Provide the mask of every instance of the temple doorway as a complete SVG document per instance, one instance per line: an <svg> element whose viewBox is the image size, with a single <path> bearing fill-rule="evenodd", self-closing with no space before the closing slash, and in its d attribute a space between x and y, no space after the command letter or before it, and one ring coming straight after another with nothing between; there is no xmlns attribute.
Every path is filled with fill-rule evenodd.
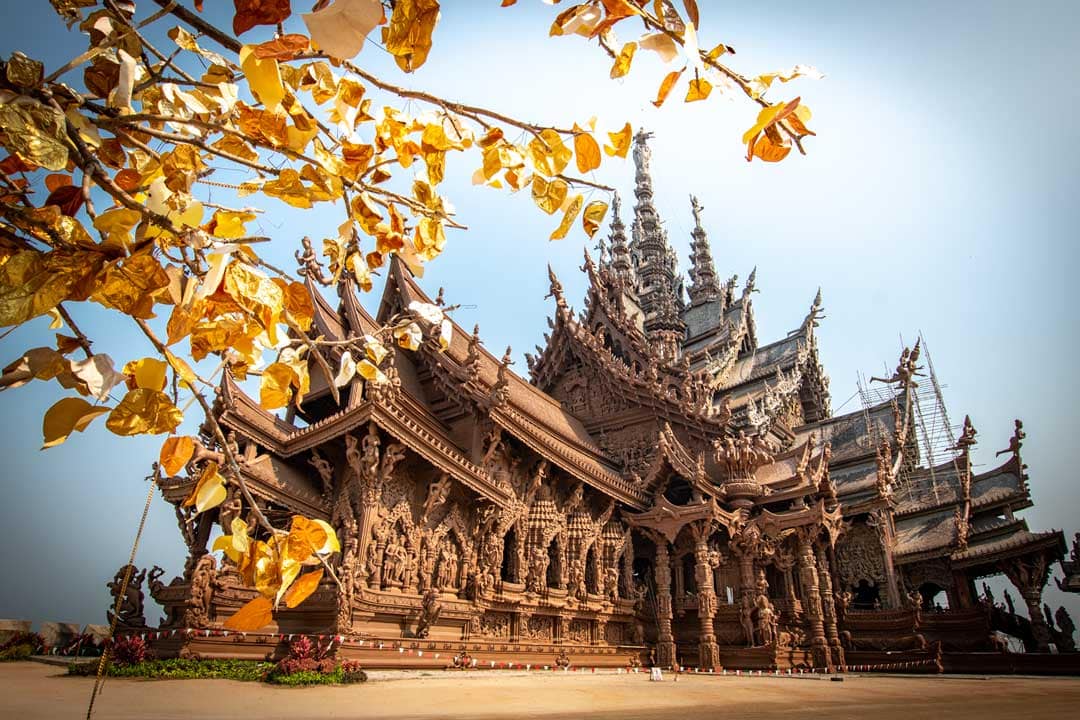
<svg viewBox="0 0 1080 720"><path fill-rule="evenodd" d="M504 544L500 577L503 582L518 582L516 569L517 561L517 537L515 528L510 528L508 532L504 535Z"/></svg>
<svg viewBox="0 0 1080 720"><path fill-rule="evenodd" d="M946 589L935 583L931 582L926 582L918 588L922 601L922 609L928 611L949 609L949 604L948 595Z"/></svg>
<svg viewBox="0 0 1080 720"><path fill-rule="evenodd" d="M855 587L853 594L852 604L855 609L865 610L874 608L880 606L880 591L876 584L874 584L865 579L861 579Z"/></svg>

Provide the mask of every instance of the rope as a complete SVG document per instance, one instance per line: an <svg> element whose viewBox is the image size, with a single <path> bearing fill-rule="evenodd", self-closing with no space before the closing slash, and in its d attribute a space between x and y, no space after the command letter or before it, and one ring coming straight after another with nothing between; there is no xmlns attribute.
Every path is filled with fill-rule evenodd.
<svg viewBox="0 0 1080 720"><path fill-rule="evenodd" d="M108 640L112 640L115 633L122 601L126 594L134 568L133 564L151 503L156 485L157 468L155 466L155 475L147 478L147 480L153 480L150 485L132 548L126 568L124 578L114 606L113 615L109 631ZM110 649L107 641L98 664L95 682L90 699L86 716L87 720L91 720L94 704L97 696L103 686L105 677L104 671L106 666Z"/></svg>

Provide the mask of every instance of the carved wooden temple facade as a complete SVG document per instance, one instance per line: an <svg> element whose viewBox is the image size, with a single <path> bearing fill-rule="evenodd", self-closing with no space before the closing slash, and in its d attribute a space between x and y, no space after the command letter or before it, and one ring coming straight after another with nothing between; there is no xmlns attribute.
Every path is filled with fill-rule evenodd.
<svg viewBox="0 0 1080 720"><path fill-rule="evenodd" d="M1032 504L1020 452L1020 424L1002 466L976 475L968 456L975 434L969 422L948 467L935 468L933 487L919 461L910 401L920 348L905 352L892 379L889 402L834 417L815 332L823 304L819 292L799 326L775 343L759 343L753 312L754 272L744 285L718 278L696 199L689 284L685 288L654 203L646 135L637 136L635 204L629 239L616 198L610 233L596 261L585 256L588 285L583 312L573 312L554 273L550 277L555 316L525 380L469 331L454 325L449 348L427 340L415 352L395 351L385 364L386 383L351 381L335 402L324 370L311 364L311 390L284 421L262 409L228 375L221 386L214 411L243 458L241 468L262 511L274 522L297 512L331 521L343 543L333 562L341 585L328 582L297 609L276 611L272 632L341 634L347 652L360 655L377 642L450 653L463 649L497 658L548 663L554 655L593 665L625 665L629 656L702 667L839 667L861 653L994 650L991 618L973 589L977 577L1006 573L1032 611L1033 650L1045 650L1051 638L1042 618L1039 599L1051 565L1065 554L1061 532L1034 533L1014 513ZM217 511L193 517L181 505L198 473L194 465L187 475L161 480L163 496L175 506L191 554L184 575L166 586L152 574L151 593L167 611L162 628L215 628L255 594L206 547L214 529L251 512L236 493ZM316 312L312 335L338 341L369 334L414 302L432 303L403 264L393 261L376 317L365 312L350 281L340 284L335 307L308 281ZM160 643L165 652L248 655L268 652L251 639L179 634ZM947 593L949 612L929 612L940 589ZM370 664L406 663L384 653L366 658ZM406 662L440 664L430 652Z"/></svg>

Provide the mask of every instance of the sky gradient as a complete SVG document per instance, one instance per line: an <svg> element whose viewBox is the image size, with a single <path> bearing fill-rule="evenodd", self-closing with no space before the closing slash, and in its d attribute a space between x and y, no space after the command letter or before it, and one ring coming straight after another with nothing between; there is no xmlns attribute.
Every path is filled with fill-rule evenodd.
<svg viewBox="0 0 1080 720"><path fill-rule="evenodd" d="M700 197L719 275L758 273L754 305L761 344L780 338L800 323L820 285L826 310L818 335L823 364L830 375L834 412L855 410L856 373L877 374L894 366L902 343L925 334L955 425L970 413L981 440L974 453L978 471L993 466L993 452L1007 446L1014 418L1023 418L1028 437L1023 450L1036 507L1023 513L1033 530L1080 530L1080 495L1071 458L1079 417L1076 363L1080 334L1070 299L1077 261L1078 192L1080 85L1061 78L1073 59L1080 8L1073 2L794 3L701 2L703 47L722 41L738 49L731 63L747 75L812 63L827 78L776 86L774 100L800 95L814 112L806 155L778 164L746 163L740 138L757 113L741 95L683 106L675 96L659 111L650 104L667 66L640 52L627 79L610 81L608 58L580 38L548 38L547 28L556 10L533 0L500 11L496 2L446 1L429 63L413 76L400 74L377 45L368 44L357 59L385 79L529 120L566 126L596 115L611 128L626 122L652 130L655 202L684 271L688 268L691 192ZM59 447L40 452L42 414L62 393L55 384L37 383L0 394L5 497L0 506L0 569L7 581L0 597L0 617L104 623L108 579L126 561L161 438L119 439L97 425ZM512 344L518 372L525 374L523 355L541 340L554 306L546 300L548 262L556 270L572 304L580 307L586 279L578 269L586 240L578 228L561 243L546 240L558 221L539 212L528 197L470 185L479 156L450 157L444 191L469 231L450 231L446 253L430 265L421 284L433 295L442 285L462 327L480 323L483 341L496 354ZM44 1L23 4L0 25L0 53L21 50L46 62L48 73L84 47L82 39L65 30ZM289 268L301 235L327 233L340 222L341 207L302 212L266 203L259 229L281 244L267 258ZM171 507L157 496L153 502L136 564L164 566L167 578L181 571L185 553ZM144 341L96 307L77 307L75 315L118 364L150 353ZM0 341L0 361L8 363L28 348L53 342L41 318ZM607 161L593 178L622 190L625 215L632 203L632 162ZM1080 600L1050 589L1046 599L1080 617ZM232 3L207 2L210 18L226 18ZM219 177L228 183L246 179L235 173Z"/></svg>

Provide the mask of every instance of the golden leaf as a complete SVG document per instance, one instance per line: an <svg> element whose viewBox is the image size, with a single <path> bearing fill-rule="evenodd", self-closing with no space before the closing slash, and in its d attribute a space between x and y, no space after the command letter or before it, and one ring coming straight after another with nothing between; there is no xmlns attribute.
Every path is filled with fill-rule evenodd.
<svg viewBox="0 0 1080 720"><path fill-rule="evenodd" d="M160 466L167 476L175 476L180 472L192 457L194 450L194 440L189 436L169 436L160 449L159 462Z"/></svg>
<svg viewBox="0 0 1080 720"><path fill-rule="evenodd" d="M106 426L113 433L124 436L140 434L160 434L173 432L183 419L183 414L163 392L146 388L137 388L128 392L120 403L110 413Z"/></svg>
<svg viewBox="0 0 1080 720"><path fill-rule="evenodd" d="M592 201L585 206L582 216L582 221L583 229L590 238L593 237L599 228L606 214L608 207L607 203L600 201Z"/></svg>
<svg viewBox="0 0 1080 720"><path fill-rule="evenodd" d="M293 386L299 386L299 379L296 373L289 365L280 362L276 362L263 369L260 386L260 404L264 409L272 410L288 405L291 393L289 389Z"/></svg>
<svg viewBox="0 0 1080 720"><path fill-rule="evenodd" d="M161 154L161 169L165 176L165 186L175 192L188 192L199 175L206 167L205 163L202 161L199 149L193 146L184 144L177 144L172 151Z"/></svg>
<svg viewBox="0 0 1080 720"><path fill-rule="evenodd" d="M330 524L323 520L317 519L311 520L326 532L326 542L321 546L315 548L315 553L319 555L328 555L341 550L341 546L335 531Z"/></svg>
<svg viewBox="0 0 1080 720"><path fill-rule="evenodd" d="M791 144L783 139L775 129L775 125L769 127L749 145L751 154L766 162L778 162L784 159L791 152Z"/></svg>
<svg viewBox="0 0 1080 720"><path fill-rule="evenodd" d="M700 16L698 6L696 0L683 0L688 18L695 27L700 27Z"/></svg>
<svg viewBox="0 0 1080 720"><path fill-rule="evenodd" d="M311 297L305 285L295 281L287 282L279 277L272 280L281 288L283 295L284 308L292 320L301 330L306 331L310 329L314 318L314 309Z"/></svg>
<svg viewBox="0 0 1080 720"><path fill-rule="evenodd" d="M20 52L14 52L7 62L5 70L7 80L13 85L27 89L36 88L44 79L44 64L32 59Z"/></svg>
<svg viewBox="0 0 1080 720"><path fill-rule="evenodd" d="M549 181L537 174L532 180L532 196L537 205L549 215L555 213L563 204L570 188L564 180L556 179Z"/></svg>
<svg viewBox="0 0 1080 720"><path fill-rule="evenodd" d="M65 126L66 122L64 113L58 110L21 95L0 104L0 125L4 130L4 145L23 161L53 171L65 170L68 160Z"/></svg>
<svg viewBox="0 0 1080 720"><path fill-rule="evenodd" d="M620 51L614 63L610 72L611 79L616 79L624 76L629 72L634 55L637 48L637 43L632 41L626 43Z"/></svg>
<svg viewBox="0 0 1080 720"><path fill-rule="evenodd" d="M601 163L600 147L591 134L580 127L575 123L573 129L575 133L574 138L574 149L577 167L580 173L586 173L599 167Z"/></svg>
<svg viewBox="0 0 1080 720"><path fill-rule="evenodd" d="M414 245L419 256L425 260L432 260L440 254L446 242L445 231L442 221L432 217L424 216L418 222L413 241Z"/></svg>
<svg viewBox="0 0 1080 720"><path fill-rule="evenodd" d="M291 60L309 49L310 43L309 38L301 34L292 33L279 36L255 46L254 53L259 59Z"/></svg>
<svg viewBox="0 0 1080 720"><path fill-rule="evenodd" d="M273 606L270 600L263 596L258 596L243 606L222 624L225 629L241 632L252 632L260 629L271 623Z"/></svg>
<svg viewBox="0 0 1080 720"><path fill-rule="evenodd" d="M706 78L698 77L690 81L686 97L684 102L692 102L706 99L712 91L712 85Z"/></svg>
<svg viewBox="0 0 1080 720"><path fill-rule="evenodd" d="M558 227L553 231L548 240L557 240L565 238L569 230L581 209L583 204L583 195L577 194L571 200Z"/></svg>
<svg viewBox="0 0 1080 720"><path fill-rule="evenodd" d="M294 207L307 210L313 206L313 194L301 181L300 173L292 168L284 168L276 180L269 181L263 184L262 189L263 193L271 197L275 197Z"/></svg>
<svg viewBox="0 0 1080 720"><path fill-rule="evenodd" d="M373 28L385 22L385 15L382 4L377 0L336 0L333 4L311 13L303 14L302 18L309 31L313 42L326 54L339 59L351 59L362 49L365 38Z"/></svg>
<svg viewBox="0 0 1080 720"><path fill-rule="evenodd" d="M322 567L316 570L299 576L286 593L283 599L287 608L295 608L311 595L317 588L323 576L324 571Z"/></svg>
<svg viewBox="0 0 1080 720"><path fill-rule="evenodd" d="M294 515L291 522L289 534L287 538L287 549L285 554L292 559L302 563L319 549L324 547L328 541L328 536L323 526L301 515Z"/></svg>
<svg viewBox="0 0 1080 720"><path fill-rule="evenodd" d="M222 239L238 239L246 236L247 232L244 224L256 219L256 214L249 211L232 211L218 209L214 214L205 229L213 236Z"/></svg>
<svg viewBox="0 0 1080 720"><path fill-rule="evenodd" d="M71 376L78 381L69 385L63 374L58 378L59 382L67 387L74 387L82 394L89 394L101 401L107 400L112 388L125 380L125 375L115 371L111 357L106 354L99 353L79 361L70 361Z"/></svg>
<svg viewBox="0 0 1080 720"><path fill-rule="evenodd" d="M439 18L440 6L438 0L399 0L395 3L388 28L383 29L383 38L386 50L395 56L395 61L404 72L411 72L423 65L432 46L432 35Z"/></svg>
<svg viewBox="0 0 1080 720"><path fill-rule="evenodd" d="M218 463L209 460L204 467L193 491L183 503L183 507L195 507L198 514L219 505L227 498L227 492L225 485L225 480L218 471Z"/></svg>
<svg viewBox="0 0 1080 720"><path fill-rule="evenodd" d="M224 275L223 288L226 294L242 308L250 312L267 332L271 342L276 342L277 335L276 326L284 306L284 294L281 288L263 274L241 262L233 262L227 268Z"/></svg>
<svg viewBox="0 0 1080 720"><path fill-rule="evenodd" d="M673 71L667 74L659 87L657 97L653 102L654 106L659 107L663 104L681 75L685 70L685 68L677 71Z"/></svg>
<svg viewBox="0 0 1080 720"><path fill-rule="evenodd" d="M562 173L572 156L572 151L564 144L560 135L552 129L548 128L540 131L540 137L535 137L528 145L530 156L537 171L548 176L554 176Z"/></svg>
<svg viewBox="0 0 1080 720"><path fill-rule="evenodd" d="M365 233L374 236L377 224L382 221L382 217L377 210L374 202L369 193L365 192L361 192L354 197L351 204L352 216L359 224Z"/></svg>
<svg viewBox="0 0 1080 720"><path fill-rule="evenodd" d="M131 241L131 232L142 220L142 215L139 211L122 207L115 207L102 213L93 220L93 226L106 236L106 242L118 248L121 252L125 251Z"/></svg>
<svg viewBox="0 0 1080 720"><path fill-rule="evenodd" d="M18 325L54 309L58 303L70 297L85 299L87 286L100 269L104 258L101 254L56 250L46 253L27 249L17 251L0 264L0 326Z"/></svg>
<svg viewBox="0 0 1080 720"><path fill-rule="evenodd" d="M372 363L368 360L364 359L357 364L357 373L364 379L378 385L382 385L388 381L388 377Z"/></svg>
<svg viewBox="0 0 1080 720"><path fill-rule="evenodd" d="M605 145L604 150L607 155L625 158L629 150L631 144L633 132L630 123L626 123L622 129L614 133L608 133L611 145Z"/></svg>
<svg viewBox="0 0 1080 720"><path fill-rule="evenodd" d="M789 117L799 117L795 114L799 106L800 98L796 98L787 103L779 103L763 108L759 113L756 123L743 135L743 142L747 144L747 160L751 161L755 154L764 161L775 162L783 159L790 151L790 145L781 137L775 126ZM760 149L755 153L755 149L762 133L773 136L765 139Z"/></svg>
<svg viewBox="0 0 1080 720"><path fill-rule="evenodd" d="M43 432L44 440L42 449L52 447L63 443L72 432L84 430L94 418L109 411L108 407L92 405L81 398L70 397L61 399L47 410L43 420Z"/></svg>
<svg viewBox="0 0 1080 720"><path fill-rule="evenodd" d="M142 253L109 265L100 280L100 285L94 294L93 299L105 306L117 309L136 318L147 319L154 317L152 310L154 303L154 296L157 291L169 286L170 280L167 274L155 258L150 253Z"/></svg>
<svg viewBox="0 0 1080 720"><path fill-rule="evenodd" d="M154 358L147 357L139 360L126 363L122 371L124 375L128 376L128 389L143 388L160 391L165 389L167 378L166 373L168 365L164 361Z"/></svg>
<svg viewBox="0 0 1080 720"><path fill-rule="evenodd" d="M26 351L21 357L4 368L0 380L0 388L4 389L20 387L33 379L49 380L69 371L69 366L62 354L48 347L39 347Z"/></svg>

